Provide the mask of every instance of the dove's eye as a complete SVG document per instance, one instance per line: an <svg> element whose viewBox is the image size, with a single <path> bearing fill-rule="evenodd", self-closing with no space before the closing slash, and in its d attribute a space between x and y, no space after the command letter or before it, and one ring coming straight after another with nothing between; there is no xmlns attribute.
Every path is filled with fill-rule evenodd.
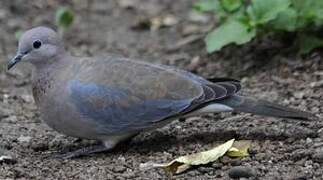
<svg viewBox="0 0 323 180"><path fill-rule="evenodd" d="M42 43L40 40L35 40L33 43L33 48L37 49L41 47Z"/></svg>

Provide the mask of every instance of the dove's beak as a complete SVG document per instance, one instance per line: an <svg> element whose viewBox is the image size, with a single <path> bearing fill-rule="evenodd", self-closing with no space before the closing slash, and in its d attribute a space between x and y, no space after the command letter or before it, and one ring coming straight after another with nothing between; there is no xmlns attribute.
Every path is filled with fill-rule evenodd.
<svg viewBox="0 0 323 180"><path fill-rule="evenodd" d="M19 62L20 62L25 54L20 53L18 52L15 57L11 60L9 62L7 68L9 70Z"/></svg>

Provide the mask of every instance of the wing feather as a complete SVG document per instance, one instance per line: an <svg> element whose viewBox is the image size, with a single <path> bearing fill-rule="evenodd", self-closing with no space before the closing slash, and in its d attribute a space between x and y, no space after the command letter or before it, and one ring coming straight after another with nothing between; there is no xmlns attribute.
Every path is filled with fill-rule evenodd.
<svg viewBox="0 0 323 180"><path fill-rule="evenodd" d="M94 61L89 59L82 62L84 67L80 73L75 75L75 80L69 80L68 85L71 99L74 106L82 116L95 121L102 128L111 133L119 133L125 130L148 128L159 122L172 117L177 117L202 107L214 101L221 100L231 96L238 92L241 88L240 82L232 79L224 78L216 78L209 80L203 78L186 71L163 65L156 65L114 57L100 63L93 63ZM92 72L98 73L95 77Z"/></svg>

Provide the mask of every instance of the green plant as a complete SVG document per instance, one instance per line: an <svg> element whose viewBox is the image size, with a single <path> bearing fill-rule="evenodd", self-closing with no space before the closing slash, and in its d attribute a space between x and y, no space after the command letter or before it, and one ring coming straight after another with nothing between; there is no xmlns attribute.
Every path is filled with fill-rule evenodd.
<svg viewBox="0 0 323 180"><path fill-rule="evenodd" d="M323 0L201 0L193 5L194 9L200 12L211 12L215 13L219 23L217 27L206 36L205 40L208 52L211 53L219 50L226 45L233 43L240 45L248 42L257 37L270 33L277 33L284 32L294 34L296 38L295 43L299 49L300 53L304 54L308 53L314 49L323 46L323 39L319 37L319 31L323 24Z"/></svg>
<svg viewBox="0 0 323 180"><path fill-rule="evenodd" d="M64 7L61 7L57 9L55 15L55 22L58 28L58 31L60 35L64 35L62 34L70 27L73 22L74 18L73 12L68 9Z"/></svg>
<svg viewBox="0 0 323 180"><path fill-rule="evenodd" d="M19 40L23 33L23 31L21 30L17 30L15 33L15 37L18 41Z"/></svg>

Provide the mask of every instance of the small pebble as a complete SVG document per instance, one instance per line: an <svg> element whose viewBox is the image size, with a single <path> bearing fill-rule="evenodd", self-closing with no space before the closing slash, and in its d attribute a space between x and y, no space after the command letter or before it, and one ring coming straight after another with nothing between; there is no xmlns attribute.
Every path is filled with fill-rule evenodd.
<svg viewBox="0 0 323 180"><path fill-rule="evenodd" d="M134 0L121 0L117 1L120 7L121 6L123 8L128 8L126 9L134 8L138 2Z"/></svg>
<svg viewBox="0 0 323 180"><path fill-rule="evenodd" d="M307 139L306 137L306 144L310 144L314 141L312 139L308 137Z"/></svg>
<svg viewBox="0 0 323 180"><path fill-rule="evenodd" d="M16 163L16 160L14 159L10 156L2 155L4 156L0 156L0 164L4 163L7 164L12 164Z"/></svg>
<svg viewBox="0 0 323 180"><path fill-rule="evenodd" d="M119 166L116 166L113 168L114 172L121 173L125 171L126 171L126 167L118 165Z"/></svg>
<svg viewBox="0 0 323 180"><path fill-rule="evenodd" d="M209 21L209 17L207 15L199 13L192 11L191 11L188 16L190 21L195 22L203 23L207 23Z"/></svg>
<svg viewBox="0 0 323 180"><path fill-rule="evenodd" d="M322 87L323 85L323 80L316 82L314 82L310 83L310 86L313 87Z"/></svg>
<svg viewBox="0 0 323 180"><path fill-rule="evenodd" d="M256 175L255 171L251 168L250 167L238 166L234 166L236 167L232 167L229 171L228 174L230 178L236 179L241 178L248 178L256 176Z"/></svg>
<svg viewBox="0 0 323 180"><path fill-rule="evenodd" d="M319 148L321 149L317 149L312 156L312 159L317 162L322 163L323 163L323 148Z"/></svg>
<svg viewBox="0 0 323 180"><path fill-rule="evenodd" d="M21 136L17 139L18 141L18 142L23 143L27 142L26 143L30 142L31 139L33 139L29 136Z"/></svg>
<svg viewBox="0 0 323 180"><path fill-rule="evenodd" d="M3 122L10 123L16 123L18 120L17 116L13 115L12 116L8 116L8 117L2 119Z"/></svg>
<svg viewBox="0 0 323 180"><path fill-rule="evenodd" d="M163 25L166 26L172 26L178 24L179 20L177 19L178 18L172 15L168 15L164 17L163 20Z"/></svg>

